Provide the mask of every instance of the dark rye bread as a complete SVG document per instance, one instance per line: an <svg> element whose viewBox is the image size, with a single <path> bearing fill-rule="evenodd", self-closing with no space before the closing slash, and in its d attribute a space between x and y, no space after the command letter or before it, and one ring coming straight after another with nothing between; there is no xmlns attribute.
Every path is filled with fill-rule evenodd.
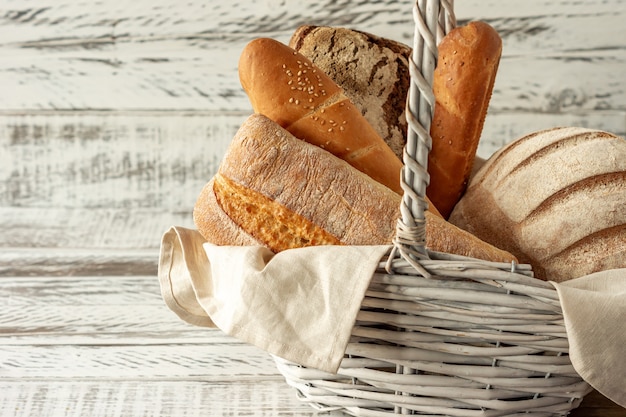
<svg viewBox="0 0 626 417"><path fill-rule="evenodd" d="M364 32L345 28L307 25L298 28L291 37L289 46L308 58L321 69L343 89L345 94L360 111L366 119L397 155L401 160L404 146L406 142L407 126L405 110L410 81L408 60L412 49L401 43Z"/></svg>
<svg viewBox="0 0 626 417"><path fill-rule="evenodd" d="M602 270L626 267L626 140L606 132L576 127L567 127L535 132L510 143L488 159L472 179L466 192L452 212L450 222L490 243L513 253L522 263L530 263L537 277L545 280L564 281Z"/></svg>

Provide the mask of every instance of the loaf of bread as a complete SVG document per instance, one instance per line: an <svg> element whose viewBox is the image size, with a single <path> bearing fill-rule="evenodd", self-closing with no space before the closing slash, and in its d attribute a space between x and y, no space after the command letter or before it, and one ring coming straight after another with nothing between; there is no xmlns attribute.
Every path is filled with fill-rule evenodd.
<svg viewBox="0 0 626 417"><path fill-rule="evenodd" d="M466 192L449 217L451 222L483 239L516 255L521 262L531 264L537 277L559 282L606 269L626 267L626 140L606 132L576 127L567 127L536 132L516 140L501 149L489 158L473 178Z"/></svg>
<svg viewBox="0 0 626 417"><path fill-rule="evenodd" d="M244 241L261 243L276 252L291 248L326 244L369 245L390 244L395 234L396 223L400 216L400 196L384 186L323 149L300 140L263 115L253 114L245 121L233 139L214 178L205 186L195 204L194 221L199 232L211 243L223 245L236 245ZM495 261L509 262L515 259L512 255L484 242L467 232L463 231L430 212L426 212L426 244L430 249ZM234 235L245 234L244 238Z"/></svg>
<svg viewBox="0 0 626 417"><path fill-rule="evenodd" d="M406 144L407 124L405 111L407 97L410 85L409 60L411 48L405 44L364 32L342 27L303 25L294 32L289 42L289 46L309 59L343 89L344 93L359 110L370 124L401 160L403 156L403 149Z"/></svg>
<svg viewBox="0 0 626 417"><path fill-rule="evenodd" d="M432 138L432 149L429 154L428 169L430 176L430 184L427 188L427 195L445 219L448 218L453 208L465 191L471 172L493 89L502 50L502 41L496 30L486 23L475 21L463 26L455 28L444 37L439 46L438 62L434 73L433 86L436 102L430 133Z"/></svg>
<svg viewBox="0 0 626 417"><path fill-rule="evenodd" d="M335 82L307 58L281 42L267 38L260 38L252 41L243 49L239 62L239 73L241 84L248 96L255 112L265 115L298 138L325 149L394 191L401 194L400 177L402 162L372 127Z"/></svg>

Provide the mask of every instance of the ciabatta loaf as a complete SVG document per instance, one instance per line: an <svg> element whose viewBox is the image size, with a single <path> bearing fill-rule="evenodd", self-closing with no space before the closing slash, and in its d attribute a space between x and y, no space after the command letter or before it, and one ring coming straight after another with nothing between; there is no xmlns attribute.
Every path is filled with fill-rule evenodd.
<svg viewBox="0 0 626 417"><path fill-rule="evenodd" d="M195 205L194 220L199 231L209 241L221 245L238 244L241 238L233 236L233 232L248 235L245 239L259 242L276 252L291 248L325 244L369 245L390 244L395 234L401 197L389 189L323 149L300 140L263 115L254 114L244 122L231 143L215 177L203 189ZM435 250L497 261L508 262L515 259L512 255L484 242L467 232L463 231L430 212L426 212L427 247Z"/></svg>
<svg viewBox="0 0 626 417"><path fill-rule="evenodd" d="M303 25L294 32L289 42L289 46L308 58L342 88L345 94L360 111L370 124L401 160L406 143L407 125L405 112L407 95L410 87L409 58L412 49L405 44L361 31L340 27Z"/></svg>
<svg viewBox="0 0 626 417"><path fill-rule="evenodd" d="M502 50L502 41L496 30L486 23L475 21L454 29L445 36L439 45L439 54L433 80L433 90L436 102L431 128L432 148L429 154L428 167L430 175L430 184L427 188L427 195L445 219L448 218L453 208L465 191L472 169L486 116L496 77Z"/></svg>
<svg viewBox="0 0 626 417"><path fill-rule="evenodd" d="M576 127L567 127L536 132L512 142L493 155L474 176L466 192L449 217L452 223L497 246L512 252L524 263L530 263L539 278L556 281L563 281L606 269L626 267L626 140L606 132Z"/></svg>

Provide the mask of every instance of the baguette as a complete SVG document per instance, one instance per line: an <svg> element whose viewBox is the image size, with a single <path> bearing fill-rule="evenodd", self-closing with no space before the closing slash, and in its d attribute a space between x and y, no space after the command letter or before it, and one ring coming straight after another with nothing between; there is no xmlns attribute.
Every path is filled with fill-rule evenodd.
<svg viewBox="0 0 626 417"><path fill-rule="evenodd" d="M298 139L262 114L252 114L242 125L233 139L215 176L203 189L194 207L194 221L199 232L210 242L223 245L235 245L244 240L259 242L276 252L292 248L324 244L353 245L375 245L390 244L395 234L396 223L400 216L400 196L329 152ZM426 246L433 250L452 253L494 261L509 262L515 260L513 256L452 225L441 218L426 211ZM244 234L244 239L232 234Z"/></svg>
<svg viewBox="0 0 626 417"><path fill-rule="evenodd" d="M260 113L273 120L296 137L325 149L394 191L401 195L400 178L402 162L369 123L337 84L323 71L316 66L307 58L286 45L273 39L260 38L250 42L243 50L239 62L239 74L242 87L247 94L255 112Z"/></svg>
<svg viewBox="0 0 626 417"><path fill-rule="evenodd" d="M486 23L475 21L464 26L455 28L445 36L439 46L438 63L434 73L433 86L436 102L430 133L432 138L432 148L429 154L428 170L430 174L430 183L427 189L427 195L445 219L448 218L452 210L465 191L470 177L494 84L502 50L502 41L495 29Z"/></svg>

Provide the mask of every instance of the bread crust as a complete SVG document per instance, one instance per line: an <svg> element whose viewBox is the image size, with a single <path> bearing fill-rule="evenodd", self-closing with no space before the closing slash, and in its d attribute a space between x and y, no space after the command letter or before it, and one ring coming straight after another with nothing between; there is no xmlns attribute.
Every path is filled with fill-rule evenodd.
<svg viewBox="0 0 626 417"><path fill-rule="evenodd" d="M489 158L471 181L466 193L461 199L450 216L450 222L497 246L512 252L523 262L531 264L538 278L556 281L564 281L604 269L626 267L626 177L626 140L609 133L591 129L569 127L539 131L513 141Z"/></svg>
<svg viewBox="0 0 626 417"><path fill-rule="evenodd" d="M242 52L239 63L239 72L241 84L250 99L254 111L266 116L304 141L337 152L336 156L340 157L362 172L399 194L403 192L400 185L400 174L402 167L402 162L372 127L335 82L307 58L286 45L273 39L259 38L249 43Z"/></svg>
<svg viewBox="0 0 626 417"><path fill-rule="evenodd" d="M410 85L409 60L412 48L402 43L377 36L370 33L342 27L303 25L295 30L289 42L289 46L308 58L342 88L345 94L370 124L401 160L407 133L406 108L406 100Z"/></svg>
<svg viewBox="0 0 626 417"><path fill-rule="evenodd" d="M194 205L193 214L193 220L196 227L200 233L207 241L216 245L232 246L262 246L263 243L254 238L233 221L222 209L218 203L214 191L214 179L212 178L202 189Z"/></svg>
<svg viewBox="0 0 626 417"><path fill-rule="evenodd" d="M448 218L453 208L465 191L471 172L493 89L502 51L502 41L496 30L485 22L475 21L454 29L444 37L439 46L438 62L434 73L433 86L436 102L431 128L432 148L429 154L428 170L430 174L430 184L427 188L427 194L444 218Z"/></svg>
<svg viewBox="0 0 626 417"><path fill-rule="evenodd" d="M323 229L338 239L341 244L354 245L376 245L391 244L400 214L400 196L323 149L300 140L263 115L253 114L245 121L233 139L218 170L218 174L237 184L263 196L257 204L264 204L262 200L268 199ZM427 211L426 216L426 246L433 250L502 262L508 262L515 259L512 255L488 244ZM223 224L234 223L223 210L209 207L220 204L213 194L214 187L206 186L196 204L195 217L204 221L196 224L202 235L209 241L233 239L232 232L254 235L254 228L258 226L255 218L246 221L241 215L237 227L228 226L228 234L220 230ZM220 214L217 224L207 224L207 212ZM260 242L271 248L279 247L275 241ZM234 241L220 244L239 244Z"/></svg>
<svg viewBox="0 0 626 417"><path fill-rule="evenodd" d="M400 196L321 148L299 140L264 116L256 114L249 117L231 143L219 169L219 174L274 201L326 230L345 244L356 245L382 244L390 242L395 232L395 225L399 210Z"/></svg>

